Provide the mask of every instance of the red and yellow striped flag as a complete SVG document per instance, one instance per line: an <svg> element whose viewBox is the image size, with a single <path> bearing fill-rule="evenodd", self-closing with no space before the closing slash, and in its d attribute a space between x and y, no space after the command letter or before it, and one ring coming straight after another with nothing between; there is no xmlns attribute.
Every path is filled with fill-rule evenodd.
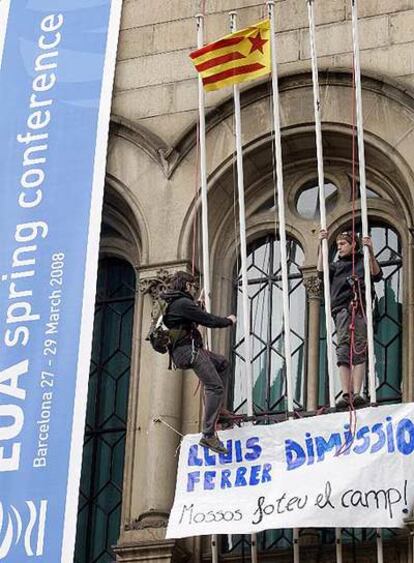
<svg viewBox="0 0 414 563"><path fill-rule="evenodd" d="M263 76L271 72L270 45L270 21L267 19L249 27L228 35L217 41L192 52L190 56L197 70L201 75L205 90L211 91Z"/></svg>

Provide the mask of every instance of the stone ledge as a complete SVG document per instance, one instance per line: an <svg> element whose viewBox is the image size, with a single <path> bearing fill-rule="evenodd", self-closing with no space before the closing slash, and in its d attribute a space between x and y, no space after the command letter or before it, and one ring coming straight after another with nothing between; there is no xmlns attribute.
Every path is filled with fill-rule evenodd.
<svg viewBox="0 0 414 563"><path fill-rule="evenodd" d="M158 530L154 530L154 539L143 539L139 541L121 543L112 549L116 554L116 563L136 563L141 562L164 563L183 563L189 561L190 555L184 547L180 544L178 540L168 540L161 537L165 535Z"/></svg>

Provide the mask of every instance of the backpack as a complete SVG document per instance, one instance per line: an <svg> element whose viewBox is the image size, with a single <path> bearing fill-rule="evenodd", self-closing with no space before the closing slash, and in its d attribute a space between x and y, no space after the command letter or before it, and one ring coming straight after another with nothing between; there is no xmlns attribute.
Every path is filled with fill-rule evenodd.
<svg viewBox="0 0 414 563"><path fill-rule="evenodd" d="M163 299L160 298L154 302L153 309L151 315L152 318L150 328L146 340L149 341L153 349L157 352L163 354L168 353L171 342L169 329L164 325L163 319L168 307L168 303Z"/></svg>

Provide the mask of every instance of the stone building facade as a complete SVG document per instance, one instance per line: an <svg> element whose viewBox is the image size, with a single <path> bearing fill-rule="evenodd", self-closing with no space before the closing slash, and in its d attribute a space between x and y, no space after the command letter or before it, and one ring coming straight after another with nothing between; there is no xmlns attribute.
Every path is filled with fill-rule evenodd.
<svg viewBox="0 0 414 563"><path fill-rule="evenodd" d="M119 442L105 438L109 454L101 453L104 428L92 410L85 443L93 443L91 457L85 456L81 489L80 522L92 532L87 541L79 529L76 561L156 562L211 561L209 541L195 537L186 541L165 540L166 524L174 493L179 433L199 432L201 405L196 379L191 372L169 371L167 358L154 354L145 341L153 300L172 271L191 268L194 254L199 267L199 225L200 203L197 194L197 79L187 54L196 47L195 15L204 9L207 42L229 33L228 11L238 10L238 28L265 18L266 3L251 0L124 0L112 108L101 246L101 301L98 293L94 348L101 347L92 360L90 402L112 411L105 420L118 419L104 436L119 432ZM379 294L382 331L377 344L378 394L381 401L413 401L414 389L414 0L359 0L360 38L369 213L376 249L387 275ZM306 0L278 0L276 7L287 224L295 335L296 404L308 410L326 402L326 378L324 374L321 296L316 277L318 218L316 156ZM353 119L351 0L315 0L329 230L331 237L350 223ZM274 191L270 85L268 79L244 85L241 93L247 228L251 271L251 283L270 287L274 310L278 311L276 222ZM228 314L236 309L238 248L235 226L234 119L231 91L226 89L207 95L207 153L213 313ZM283 408L278 376L282 351L274 344L281 329L278 315L270 320L272 369L266 384L255 385L256 401L269 410ZM335 545L330 531L304 530L299 539L306 561L335 561ZM376 562L374 531L344 530L344 561ZM272 531L259 540L260 561L292 561L291 534ZM408 530L384 532L384 561L412 562ZM249 561L248 538L237 538L220 542L221 561ZM229 355L243 335L214 334L212 347ZM241 398L237 349L234 355L234 382L228 399L234 408ZM105 326L113 332L98 345L96 334L103 335ZM111 407L103 396L105 392L117 395ZM130 290L119 290L127 276ZM265 328L256 326L252 329L262 335ZM105 357L104 346L114 347Z"/></svg>

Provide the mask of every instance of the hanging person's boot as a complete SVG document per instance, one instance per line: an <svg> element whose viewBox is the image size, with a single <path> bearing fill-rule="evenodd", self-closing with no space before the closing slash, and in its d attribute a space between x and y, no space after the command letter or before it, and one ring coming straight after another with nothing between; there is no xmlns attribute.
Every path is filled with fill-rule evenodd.
<svg viewBox="0 0 414 563"><path fill-rule="evenodd" d="M220 454L227 454L229 453L227 449L216 434L210 436L203 436L200 441L199 444L204 447L208 448L213 451Z"/></svg>
<svg viewBox="0 0 414 563"><path fill-rule="evenodd" d="M366 399L358 393L354 393L356 394L353 394L352 402L355 408L359 408L362 407L367 406L368 403Z"/></svg>
<svg viewBox="0 0 414 563"><path fill-rule="evenodd" d="M341 398L336 402L335 406L337 410L344 410L348 408L350 404L350 398L348 393L343 393Z"/></svg>

